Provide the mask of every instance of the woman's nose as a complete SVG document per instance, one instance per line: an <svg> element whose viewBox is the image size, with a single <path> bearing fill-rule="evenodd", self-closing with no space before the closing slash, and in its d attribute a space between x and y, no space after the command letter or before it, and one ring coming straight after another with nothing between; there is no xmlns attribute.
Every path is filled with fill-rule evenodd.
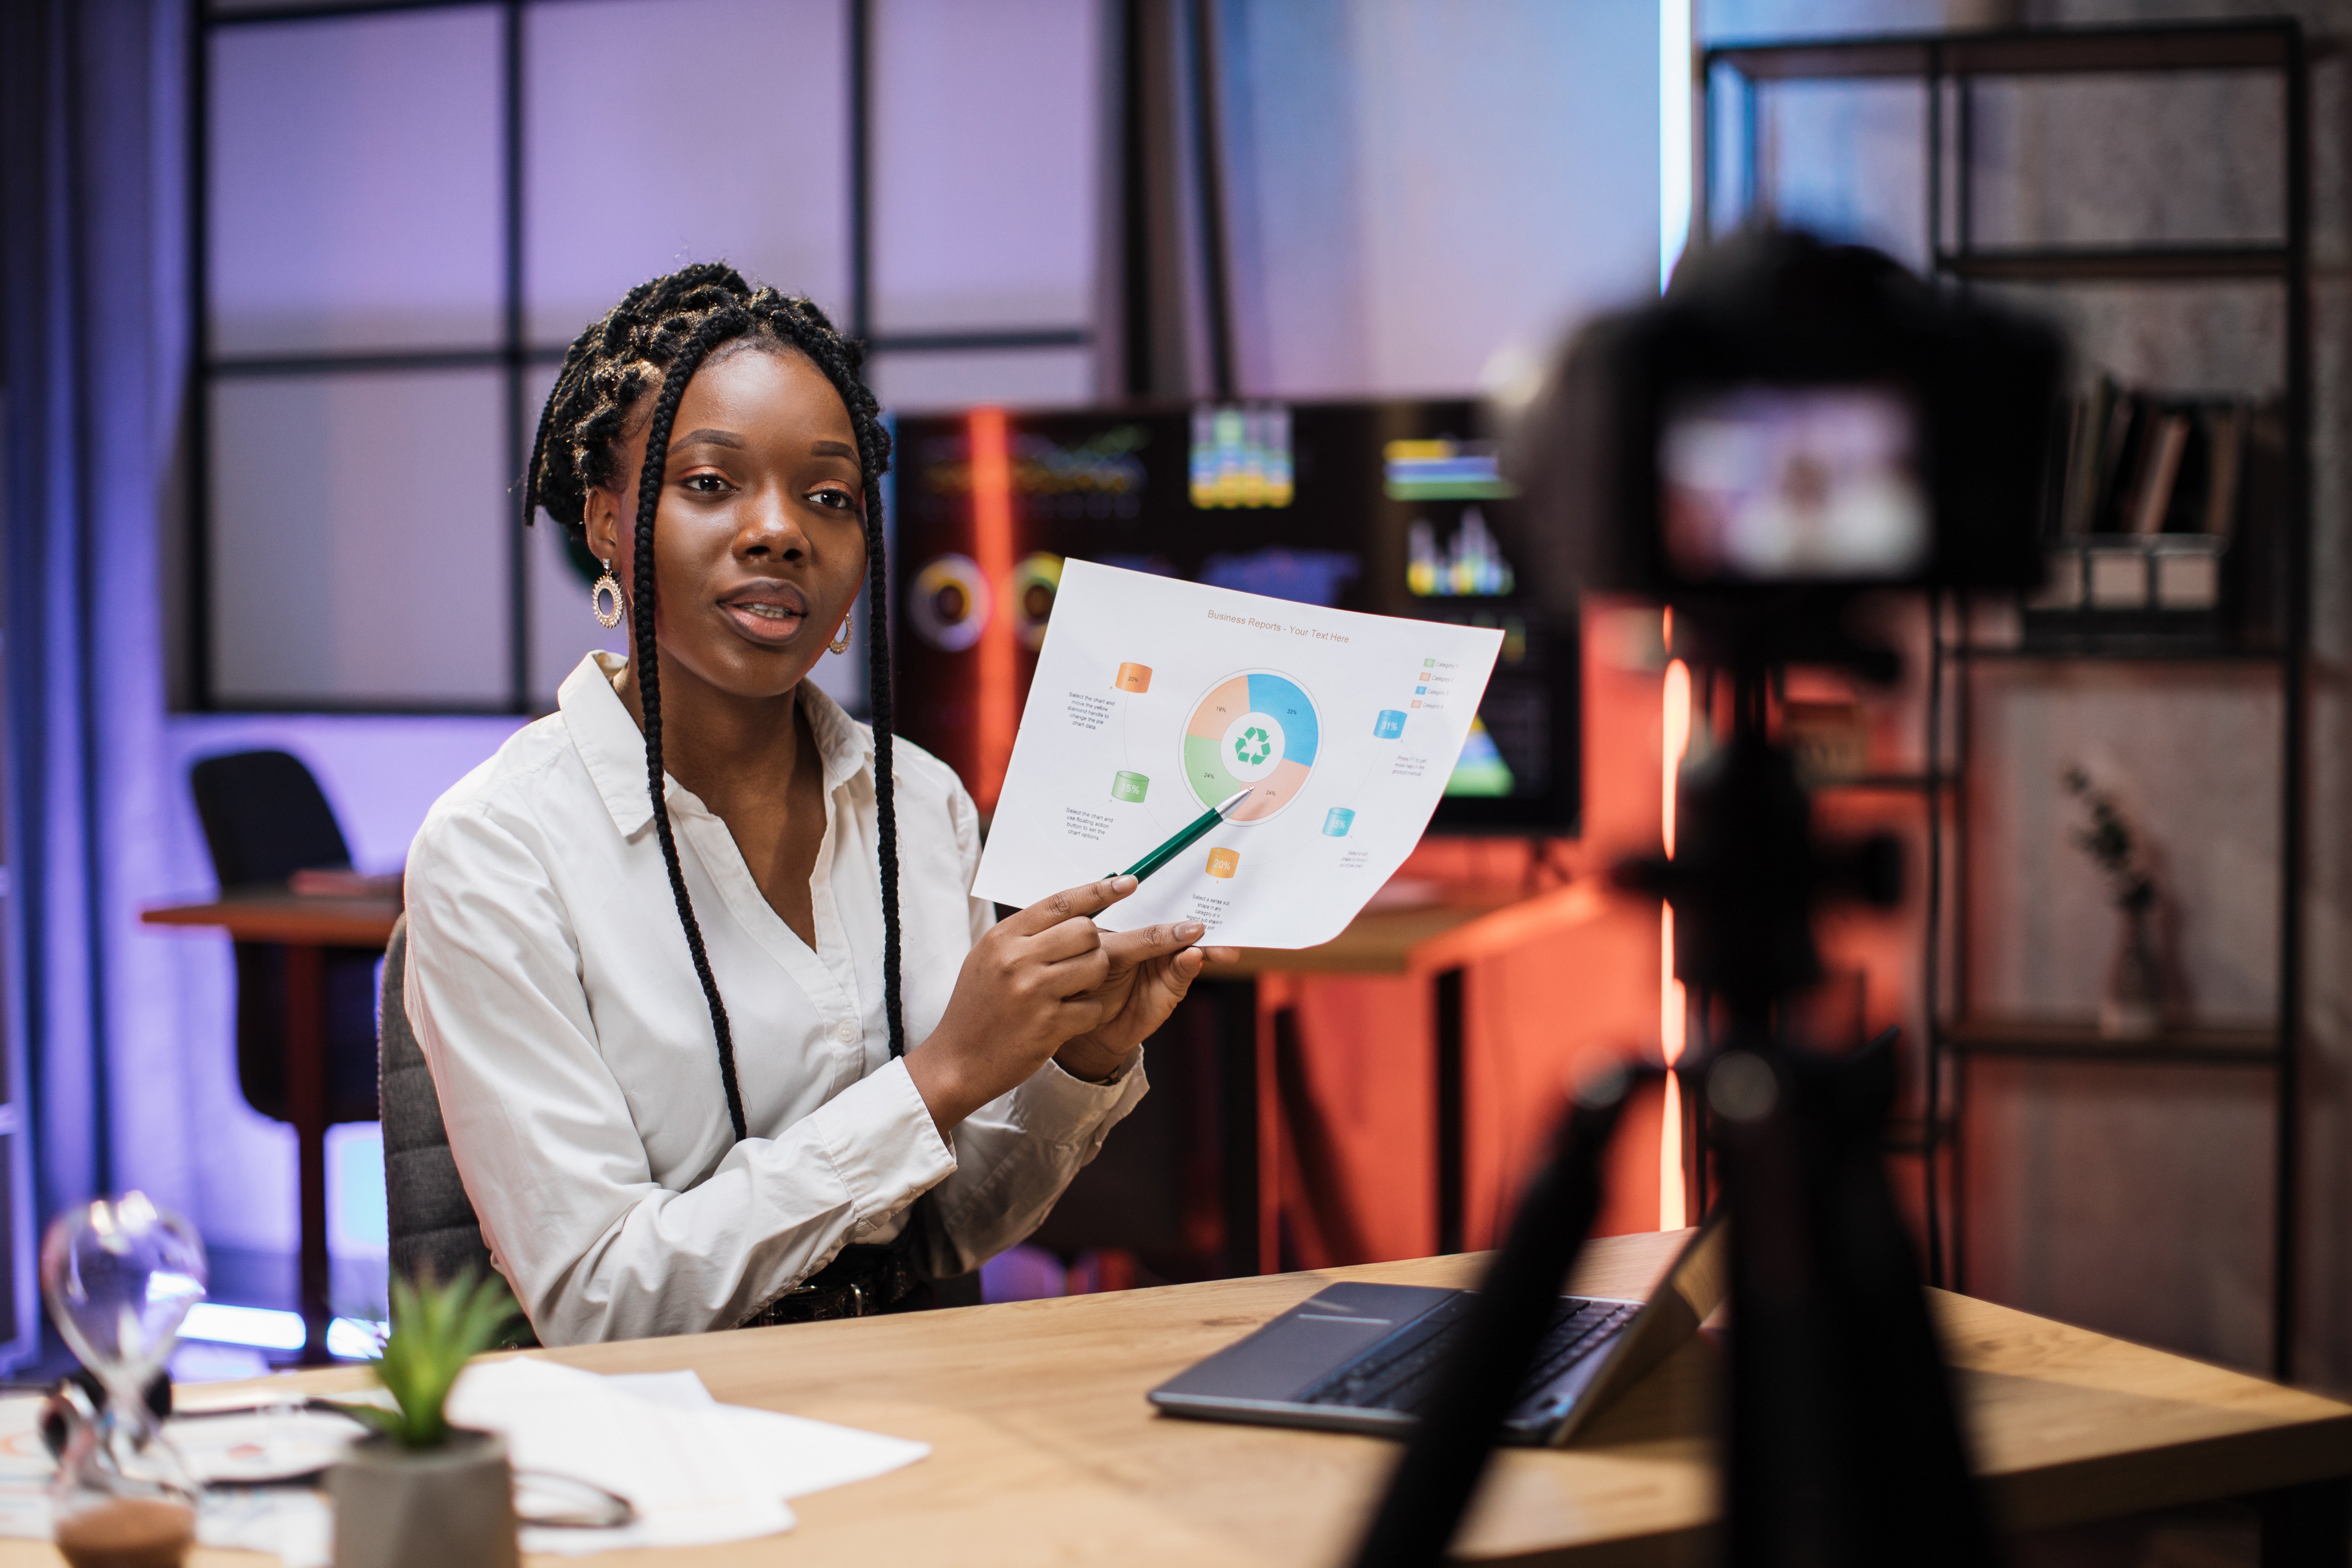
<svg viewBox="0 0 2352 1568"><path fill-rule="evenodd" d="M751 503L736 539L737 552L744 557L791 560L806 555L809 541L786 497L761 492Z"/></svg>

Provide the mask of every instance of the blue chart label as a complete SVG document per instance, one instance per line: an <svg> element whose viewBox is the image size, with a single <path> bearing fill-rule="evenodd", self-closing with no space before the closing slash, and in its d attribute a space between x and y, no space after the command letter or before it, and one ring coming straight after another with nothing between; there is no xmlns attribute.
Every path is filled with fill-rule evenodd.
<svg viewBox="0 0 2352 1568"><path fill-rule="evenodd" d="M1376 739L1395 739L1401 737L1407 715L1402 710L1387 710L1379 711L1375 730Z"/></svg>
<svg viewBox="0 0 2352 1568"><path fill-rule="evenodd" d="M1352 809L1333 807L1328 811L1322 831L1325 836L1335 837L1345 837L1349 831L1355 814Z"/></svg>

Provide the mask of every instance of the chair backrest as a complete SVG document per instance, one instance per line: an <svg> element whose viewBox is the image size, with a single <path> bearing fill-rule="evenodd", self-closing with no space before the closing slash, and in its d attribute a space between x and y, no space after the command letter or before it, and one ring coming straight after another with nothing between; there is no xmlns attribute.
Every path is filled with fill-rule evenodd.
<svg viewBox="0 0 2352 1568"><path fill-rule="evenodd" d="M390 1267L394 1276L413 1279L425 1271L448 1281L469 1266L485 1277L492 1270L488 1251L453 1158L434 1080L404 1008L405 915L394 926L383 963L379 1018L380 1104L388 1205Z"/></svg>
<svg viewBox="0 0 2352 1568"><path fill-rule="evenodd" d="M284 882L298 869L350 866L350 852L331 808L311 773L299 759L283 751L262 750L201 759L191 767L191 784L218 881L223 888Z"/></svg>

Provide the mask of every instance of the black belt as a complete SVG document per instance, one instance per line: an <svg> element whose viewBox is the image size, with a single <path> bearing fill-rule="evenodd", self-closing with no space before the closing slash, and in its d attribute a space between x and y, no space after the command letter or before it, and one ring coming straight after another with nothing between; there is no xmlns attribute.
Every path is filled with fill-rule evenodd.
<svg viewBox="0 0 2352 1568"><path fill-rule="evenodd" d="M749 1316L737 1326L745 1328L833 1320L923 1310L933 1305L929 1281L917 1271L911 1260L911 1247L903 1241L886 1246L847 1246L820 1271Z"/></svg>

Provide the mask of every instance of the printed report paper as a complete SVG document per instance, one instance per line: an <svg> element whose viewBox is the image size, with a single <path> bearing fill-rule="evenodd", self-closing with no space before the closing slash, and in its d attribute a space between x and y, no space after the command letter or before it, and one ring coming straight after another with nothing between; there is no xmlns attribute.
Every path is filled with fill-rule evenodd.
<svg viewBox="0 0 2352 1568"><path fill-rule="evenodd" d="M1402 863L1424 832L1466 739L1503 640L1500 630L1321 608L1075 560L1066 563L973 894L1015 907L1128 867L1243 787L1253 791L1230 817L1097 919L1109 930L1196 918L1212 942L1269 948L1310 947L1336 937Z"/></svg>

